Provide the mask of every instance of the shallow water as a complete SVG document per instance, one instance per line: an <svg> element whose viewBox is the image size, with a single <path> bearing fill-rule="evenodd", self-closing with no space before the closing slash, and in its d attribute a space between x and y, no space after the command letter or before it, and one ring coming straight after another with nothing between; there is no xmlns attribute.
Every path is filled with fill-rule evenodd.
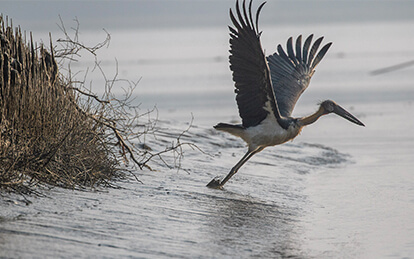
<svg viewBox="0 0 414 259"><path fill-rule="evenodd" d="M128 31L113 33L110 51L102 55L105 72L114 73L113 55L118 59L120 76L133 80L141 79L137 89L144 111L158 104L161 130L157 141L149 140L148 145L155 147L160 143L172 141L171 133L177 135L187 128L193 114L193 126L182 140L194 142L203 152L186 148L180 170L170 169L161 164L155 165L156 172L136 171L143 185L131 179L117 183L118 188L87 192L56 189L44 190L46 197L30 197L31 204L27 205L20 196L4 195L0 201L0 257L10 258L33 257L51 257L215 258L277 257L308 258L410 258L414 256L414 178L412 173L414 144L412 113L414 109L413 67L372 77L370 71L413 59L413 25L410 21L392 24L345 24L335 28L318 26L316 34L322 33L335 43L325 59L319 66L310 87L298 103L295 115L300 116L314 111L318 101L331 97L361 119L367 126L363 128L331 115L306 128L296 140L281 146L267 149L252 158L221 191L204 187L214 176L224 176L245 152L244 144L234 137L214 131L211 126L218 122L238 121L227 57L227 33L225 29L206 29L201 32L193 29L158 32ZM263 46L272 46L289 34L309 33L313 28L270 28L263 28ZM102 80L98 75L90 74L96 86Z"/></svg>
<svg viewBox="0 0 414 259"><path fill-rule="evenodd" d="M303 245L301 238L305 230L301 221L313 209L305 192L310 175L322 168L338 169L350 163L350 156L326 146L307 143L289 143L279 149L280 154L268 150L254 158L223 191L206 188L205 184L214 177L225 173L244 151L240 143L224 135L215 133L209 129L195 127L182 141L193 141L209 155L187 151L181 171L163 169L158 172L139 172L143 185L132 180L121 182L118 189L100 190L96 192L85 192L56 189L46 192L49 197L30 199L33 203L28 206L15 197L1 201L3 209L0 236L3 256L29 256L35 251L43 256L87 257L91 255L107 257L244 257L248 256L271 257L276 255L287 256L300 256L310 254L302 249ZM57 245L50 246L51 241Z"/></svg>

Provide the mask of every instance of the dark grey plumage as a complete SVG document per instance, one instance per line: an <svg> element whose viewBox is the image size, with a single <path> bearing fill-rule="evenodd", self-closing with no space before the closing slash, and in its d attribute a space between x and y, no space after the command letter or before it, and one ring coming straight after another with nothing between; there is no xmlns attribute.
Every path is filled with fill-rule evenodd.
<svg viewBox="0 0 414 259"><path fill-rule="evenodd" d="M280 44L278 45L276 53L267 57L270 70L271 78L276 99L280 114L285 117L290 117L296 103L300 96L307 88L317 65L322 59L328 50L332 43L329 43L324 46L315 57L315 55L324 37L321 37L315 41L309 52L309 49L313 36L312 34L306 39L302 49L302 37L300 34L295 43L296 53L294 53L292 40L291 36L287 42L287 55Z"/></svg>
<svg viewBox="0 0 414 259"><path fill-rule="evenodd" d="M245 1L243 1L243 15L237 1L236 8L237 20L230 9L230 16L235 28L229 26L230 32L230 68L233 72L233 79L235 83L236 100L238 105L240 117L242 118L242 123L245 128L257 125L266 118L270 111L264 109L267 103L269 104L273 113L275 114L276 118L280 117L270 78L270 74L266 59L260 43L260 33L257 26L259 15L264 3L260 5L256 13L256 24L253 23L253 19L251 7L253 6L251 1L247 11Z"/></svg>

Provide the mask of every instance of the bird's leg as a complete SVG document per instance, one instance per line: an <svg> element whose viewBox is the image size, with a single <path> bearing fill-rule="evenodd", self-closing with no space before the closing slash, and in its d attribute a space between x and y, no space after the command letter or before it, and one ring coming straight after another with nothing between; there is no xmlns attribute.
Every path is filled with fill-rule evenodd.
<svg viewBox="0 0 414 259"><path fill-rule="evenodd" d="M237 172L244 163L248 161L252 156L262 150L261 148L252 151L250 149L242 158L231 170L227 176L221 181L217 178L215 178L207 184L207 187L214 188L222 188L225 183L235 174L237 173Z"/></svg>

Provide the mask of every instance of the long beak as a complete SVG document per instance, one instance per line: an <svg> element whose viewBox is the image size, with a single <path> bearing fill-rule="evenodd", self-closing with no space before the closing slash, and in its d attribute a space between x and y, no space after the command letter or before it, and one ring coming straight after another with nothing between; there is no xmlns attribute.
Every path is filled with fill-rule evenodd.
<svg viewBox="0 0 414 259"><path fill-rule="evenodd" d="M361 126L366 126L354 116L340 106L338 105L336 105L333 112L338 115L348 120L349 121Z"/></svg>

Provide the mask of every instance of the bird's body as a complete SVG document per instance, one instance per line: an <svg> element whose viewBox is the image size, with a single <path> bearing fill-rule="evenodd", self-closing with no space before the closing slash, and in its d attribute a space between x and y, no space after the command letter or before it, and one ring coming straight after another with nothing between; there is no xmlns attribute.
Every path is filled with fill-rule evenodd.
<svg viewBox="0 0 414 259"><path fill-rule="evenodd" d="M302 36L297 37L294 49L291 37L287 43L287 55L279 44L277 48L277 52L265 58L260 41L261 32L258 31L258 18L264 3L259 6L256 15L256 20L254 25L251 9L252 0L247 10L245 0L241 11L237 0L236 7L237 19L230 9L230 17L235 28L230 27L230 68L233 72L233 80L235 84L236 99L242 124L236 125L220 123L213 127L218 130L227 132L243 139L248 145L248 151L223 180L213 179L207 186L214 188L221 188L239 169L245 162L255 154L267 147L282 144L293 139L299 134L303 127L313 123L322 116L330 113L334 113L358 125L364 124L330 99L321 103L319 109L312 115L300 118L292 118L291 114L298 99L308 86L317 66L328 50L332 43L327 44L317 51L324 37L319 38L312 44L313 35L309 35L302 46Z"/></svg>
<svg viewBox="0 0 414 259"><path fill-rule="evenodd" d="M294 138L300 133L301 127L297 125L292 125L285 129L280 126L274 116L270 115L267 117L257 125L251 127L245 128L241 125L232 125L221 123L215 126L215 129L227 132L235 136L242 138L248 145L249 150L255 150L258 148L264 148L268 146L273 146L277 145L282 144Z"/></svg>

